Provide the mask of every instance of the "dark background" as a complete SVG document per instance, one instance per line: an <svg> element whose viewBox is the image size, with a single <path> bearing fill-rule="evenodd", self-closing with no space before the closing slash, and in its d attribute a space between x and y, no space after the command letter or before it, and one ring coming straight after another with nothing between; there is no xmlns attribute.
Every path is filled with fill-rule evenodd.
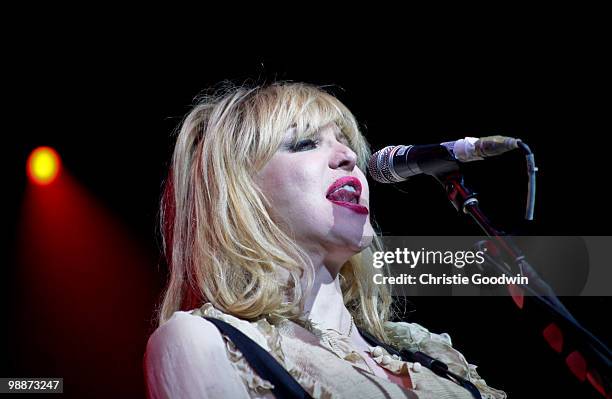
<svg viewBox="0 0 612 399"><path fill-rule="evenodd" d="M354 112L374 150L389 144L435 143L465 137L498 134L520 137L532 147L539 167L535 222L522 222L526 187L525 167L519 153L465 166L466 182L479 193L482 208L498 226L507 231L538 235L607 235L609 216L607 183L609 88L605 84L606 67L598 48L585 42L545 40L528 47L494 43L472 46L459 41L433 47L400 46L391 51L334 51L324 55L312 50L288 56L274 52L246 56L237 50L219 54L204 46L180 49L161 42L145 43L135 39L106 42L102 38L82 46L61 44L43 35L26 46L12 46L4 80L4 137L9 143L3 157L7 164L4 183L7 266L3 268L2 289L7 338L3 347L1 376L75 376L76 380L65 379L65 390L77 397L135 397L145 395L140 368L147 336L153 329L152 312L168 270L160 258L156 227L159 196L173 145L171 134L199 92L225 79L267 81L282 79L326 85ZM123 223L151 260L149 273L156 282L148 298L151 311L130 315L139 321L140 337L129 363L115 365L117 369L129 369L130 378L116 379L117 371L100 365L96 357L65 370L45 354L18 349L25 346L24 312L35 319L37 312L17 302L20 287L15 284L19 266L15 253L21 206L26 189L25 162L30 151L38 145L51 145L61 154L65 169ZM423 324L434 332L449 332L455 344L491 386L505 390L512 397L597 397L590 385L578 382L540 336L542 320L520 313L509 298L422 298L411 298L403 319ZM419 177L394 187L371 183L373 215L386 235L472 235L480 232L467 218L456 213L437 184L431 178ZM579 320L599 336L608 340L609 298L564 298ZM65 351L83 350L82 343L95 347L101 333L83 331ZM119 332L123 326L112 323L113 308L106 327ZM32 338L46 333L39 330L26 335ZM91 385L98 377L107 381Z"/></svg>

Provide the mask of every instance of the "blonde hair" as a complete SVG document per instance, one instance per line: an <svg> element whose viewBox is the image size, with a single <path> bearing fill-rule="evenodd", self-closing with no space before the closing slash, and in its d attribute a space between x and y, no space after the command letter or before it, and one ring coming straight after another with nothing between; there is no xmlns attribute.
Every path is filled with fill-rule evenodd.
<svg viewBox="0 0 612 399"><path fill-rule="evenodd" d="M210 302L219 309L242 319L253 320L265 317L275 320L282 318L297 319L301 314L305 297L313 282L313 266L307 255L270 217L266 197L254 182L254 174L268 162L281 144L284 135L289 128L296 128L296 140L314 133L322 126L334 121L348 140L350 146L357 155L357 164L364 171L371 152L353 115L338 99L318 87L301 83L278 82L271 84L252 87L227 86L213 94L202 96L183 121L179 131L161 205L161 221L164 252L170 268L170 276L159 313L159 324L164 323L175 311L196 308L204 302ZM371 252L380 247L380 237L374 237L372 246L348 259L341 269L341 286L345 303L358 325L386 341L383 323L390 318L391 297L388 287L374 284L372 279ZM287 281L279 281L278 270L286 271ZM303 291L300 280L303 276L308 283Z"/></svg>

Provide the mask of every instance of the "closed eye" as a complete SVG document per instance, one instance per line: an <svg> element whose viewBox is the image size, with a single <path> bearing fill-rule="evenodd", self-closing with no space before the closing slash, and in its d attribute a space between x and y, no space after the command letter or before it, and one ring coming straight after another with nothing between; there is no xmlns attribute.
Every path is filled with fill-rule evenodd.
<svg viewBox="0 0 612 399"><path fill-rule="evenodd" d="M292 145L290 149L295 152L308 150L311 149L315 148L319 144L318 140L308 139L303 139Z"/></svg>

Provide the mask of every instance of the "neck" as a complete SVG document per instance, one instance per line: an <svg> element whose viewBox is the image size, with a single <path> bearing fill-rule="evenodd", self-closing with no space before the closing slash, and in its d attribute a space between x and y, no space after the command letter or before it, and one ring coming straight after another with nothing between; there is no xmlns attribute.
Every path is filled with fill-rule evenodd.
<svg viewBox="0 0 612 399"><path fill-rule="evenodd" d="M321 263L315 269L314 284L309 296L305 300L304 312L307 313L307 317L313 321L322 330L329 329L333 329L343 334L348 334L352 326L351 317L350 313L344 304L339 278L340 274L336 273L332 276L325 265Z"/></svg>

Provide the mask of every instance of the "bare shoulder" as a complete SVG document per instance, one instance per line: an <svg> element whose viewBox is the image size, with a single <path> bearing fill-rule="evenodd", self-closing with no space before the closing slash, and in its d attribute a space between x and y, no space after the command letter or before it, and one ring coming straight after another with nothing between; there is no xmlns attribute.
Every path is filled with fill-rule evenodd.
<svg viewBox="0 0 612 399"><path fill-rule="evenodd" d="M201 317L180 311L175 313L168 321L156 329L148 341L144 361L144 367L148 398L167 398L172 397L205 399L222 397L241 398L248 399L249 395L240 377L232 365L228 355L223 337L215 325Z"/></svg>
<svg viewBox="0 0 612 399"><path fill-rule="evenodd" d="M170 319L165 323L158 327L150 337L147 344L147 353L150 354L157 351L180 350L188 347L190 351L218 352L220 350L225 350L225 345L222 337L216 326L202 317L193 315L188 312L180 311L174 313Z"/></svg>

